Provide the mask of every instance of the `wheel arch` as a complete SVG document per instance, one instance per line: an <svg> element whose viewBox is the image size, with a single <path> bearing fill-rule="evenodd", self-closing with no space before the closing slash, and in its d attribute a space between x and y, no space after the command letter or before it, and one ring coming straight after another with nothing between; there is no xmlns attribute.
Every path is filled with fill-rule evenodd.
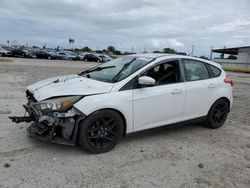
<svg viewBox="0 0 250 188"><path fill-rule="evenodd" d="M210 107L207 113L208 114L213 105L217 102L217 101L222 99L226 101L228 106L228 110L230 111L230 108L231 102L228 98L224 96L225 97L221 97L215 100Z"/></svg>
<svg viewBox="0 0 250 188"><path fill-rule="evenodd" d="M116 109L112 108L105 108L103 109L99 109L102 110L110 110L115 112L119 114L122 119L123 123L123 134L121 135L126 136L127 128L127 124L126 119L123 113L120 111Z"/></svg>
<svg viewBox="0 0 250 188"><path fill-rule="evenodd" d="M226 97L222 97L218 99L218 100L221 99L225 100L227 102L229 110L228 108L229 111L230 109L231 101ZM216 100L216 101L217 101L217 100Z"/></svg>
<svg viewBox="0 0 250 188"><path fill-rule="evenodd" d="M83 121L85 120L83 119L85 119L92 114L97 112L99 111L106 110L110 110L115 112L119 114L119 115L122 119L123 123L123 134L121 135L126 136L127 130L127 122L125 117L123 113L120 111L116 109L112 108L102 108L97 110L96 110L92 112L79 122L79 123ZM79 132L79 129L76 131Z"/></svg>

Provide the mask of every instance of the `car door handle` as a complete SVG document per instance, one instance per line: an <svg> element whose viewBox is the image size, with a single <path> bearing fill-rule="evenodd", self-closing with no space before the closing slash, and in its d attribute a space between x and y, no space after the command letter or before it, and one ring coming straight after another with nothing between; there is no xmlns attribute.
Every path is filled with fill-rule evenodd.
<svg viewBox="0 0 250 188"><path fill-rule="evenodd" d="M175 89L171 91L171 94L179 94L183 91L179 89Z"/></svg>
<svg viewBox="0 0 250 188"><path fill-rule="evenodd" d="M209 83L208 88L215 88L215 85L214 84L210 84Z"/></svg>

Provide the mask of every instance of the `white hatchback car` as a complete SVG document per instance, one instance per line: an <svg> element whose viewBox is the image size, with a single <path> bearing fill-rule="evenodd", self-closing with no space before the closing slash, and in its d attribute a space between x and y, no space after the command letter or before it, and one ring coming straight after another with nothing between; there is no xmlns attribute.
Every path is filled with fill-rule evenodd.
<svg viewBox="0 0 250 188"><path fill-rule="evenodd" d="M27 87L27 93L28 103L24 106L29 115L26 117L10 117L15 123L24 122L33 122L29 128L30 134L37 137L47 139L53 142L73 145L77 143L85 149L94 153L99 153L109 151L116 145L119 138L129 133L135 132L158 127L183 122L203 122L206 127L213 128L218 128L223 125L231 108L233 99L232 94L233 81L228 78L219 64L205 60L188 56L161 54L142 54L136 55L125 56L100 65L76 75L72 75L52 78L38 82Z"/></svg>

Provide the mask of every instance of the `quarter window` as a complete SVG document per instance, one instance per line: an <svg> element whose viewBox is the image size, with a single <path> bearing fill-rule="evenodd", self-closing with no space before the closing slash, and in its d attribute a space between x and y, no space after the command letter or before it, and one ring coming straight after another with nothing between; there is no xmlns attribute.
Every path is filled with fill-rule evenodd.
<svg viewBox="0 0 250 188"><path fill-rule="evenodd" d="M185 72L185 76L187 81L193 81L207 79L210 77L209 74L209 73L204 63L198 61L190 60L184 59L186 60L183 60Z"/></svg>
<svg viewBox="0 0 250 188"><path fill-rule="evenodd" d="M208 66L211 71L213 75L213 77L217 77L220 76L221 72L222 71L218 68L212 65L208 64Z"/></svg>

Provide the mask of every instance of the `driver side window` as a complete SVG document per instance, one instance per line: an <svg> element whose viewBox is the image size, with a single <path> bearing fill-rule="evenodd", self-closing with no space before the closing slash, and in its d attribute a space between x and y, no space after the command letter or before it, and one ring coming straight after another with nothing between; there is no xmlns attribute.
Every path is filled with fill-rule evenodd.
<svg viewBox="0 0 250 188"><path fill-rule="evenodd" d="M167 84L176 83L180 81L180 74L179 63L176 59L176 61L169 61L158 65L150 69L146 72L145 76L148 76L156 80L156 85L162 85Z"/></svg>

